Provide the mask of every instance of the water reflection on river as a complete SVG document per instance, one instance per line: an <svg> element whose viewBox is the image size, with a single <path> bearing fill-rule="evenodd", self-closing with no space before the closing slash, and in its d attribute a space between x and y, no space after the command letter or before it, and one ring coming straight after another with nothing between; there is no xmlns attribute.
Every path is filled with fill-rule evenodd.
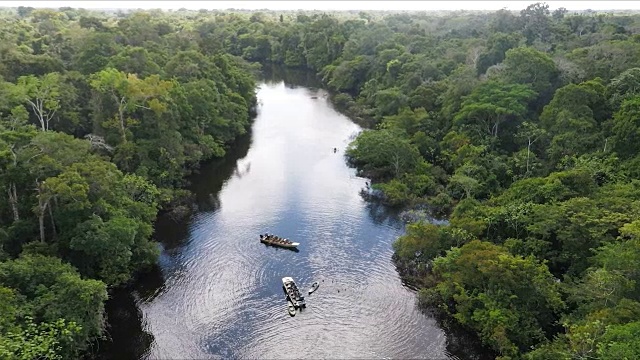
<svg viewBox="0 0 640 360"><path fill-rule="evenodd" d="M157 225L157 237L164 248L157 271L145 275L129 291L117 293L107 306L113 341L100 344L100 357L118 359L255 358L474 358L451 344L434 319L422 314L415 306L415 293L402 285L391 259L393 240L403 232L402 224L381 206L365 202L359 194L366 181L345 165L344 149L360 128L332 108L323 91L305 81L306 87L297 87L281 81L264 81L257 91L261 105L251 133L239 141L228 160L208 164L192 180L199 211L185 224L162 218ZM288 315L281 285L283 276L292 276L305 291L315 280L322 284L316 293L307 297L307 308L292 318ZM266 232L275 233L301 243L298 253L259 244L257 235Z"/></svg>

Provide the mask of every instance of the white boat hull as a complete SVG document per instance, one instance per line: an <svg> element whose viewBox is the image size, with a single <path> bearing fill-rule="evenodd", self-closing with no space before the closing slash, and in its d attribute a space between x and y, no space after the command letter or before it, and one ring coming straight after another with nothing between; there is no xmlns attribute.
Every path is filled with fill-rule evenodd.
<svg viewBox="0 0 640 360"><path fill-rule="evenodd" d="M296 248L301 244L296 242L288 243L280 243L267 240L261 239L261 242L266 244L268 245L277 246L285 248Z"/></svg>
<svg viewBox="0 0 640 360"><path fill-rule="evenodd" d="M288 312L291 316L295 316L296 315L296 311L295 307L291 301L288 301Z"/></svg>

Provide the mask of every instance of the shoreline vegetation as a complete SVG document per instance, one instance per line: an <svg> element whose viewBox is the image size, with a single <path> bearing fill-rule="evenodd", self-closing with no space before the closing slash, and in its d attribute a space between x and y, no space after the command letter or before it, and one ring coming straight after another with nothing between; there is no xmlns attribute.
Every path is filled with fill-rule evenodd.
<svg viewBox="0 0 640 360"><path fill-rule="evenodd" d="M372 187L386 205L424 211L450 220L441 224L414 220L394 245L394 258L402 275L420 288L418 302L473 332L502 359L640 358L640 272L640 201L640 144L640 15L636 13L550 10L545 3L535 3L518 12L383 12L171 11L92 11L71 8L37 9L26 7L0 9L2 43L0 55L0 357L68 359L84 354L105 329L104 305L109 289L129 282L133 274L157 262L158 248L151 240L157 211L177 210L177 215L189 213L185 177L203 161L223 157L230 144L250 127L259 64L275 64L317 72L337 108L366 128L347 149L348 162L373 181Z"/></svg>

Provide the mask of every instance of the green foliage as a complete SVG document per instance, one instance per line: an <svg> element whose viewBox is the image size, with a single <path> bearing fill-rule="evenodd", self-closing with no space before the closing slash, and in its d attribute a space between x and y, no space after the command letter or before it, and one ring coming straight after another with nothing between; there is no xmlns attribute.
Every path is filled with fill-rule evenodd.
<svg viewBox="0 0 640 360"><path fill-rule="evenodd" d="M608 86L607 91L610 98L610 102L613 108L617 110L623 101L634 97L640 94L640 68L632 68L625 71L611 81Z"/></svg>
<svg viewBox="0 0 640 360"><path fill-rule="evenodd" d="M103 329L104 302L107 298L106 285L100 281L82 279L73 267L56 258L34 255L26 255L17 259L0 263L0 295L3 299L3 305L0 309L2 317L9 320L0 327L0 354L27 359L37 355L50 356L54 358L65 358L74 357L81 350L85 349L88 342L100 335Z"/></svg>
<svg viewBox="0 0 640 360"><path fill-rule="evenodd" d="M397 239L393 246L396 256L404 260L413 260L427 263L439 256L444 255L446 251L453 247L459 247L472 240L472 235L461 229L435 225L426 223L415 223L407 226L406 234Z"/></svg>
<svg viewBox="0 0 640 360"><path fill-rule="evenodd" d="M604 360L625 359L632 359L640 357L640 322L635 322L622 325L613 326L607 329L602 338L597 353L600 359Z"/></svg>
<svg viewBox="0 0 640 360"><path fill-rule="evenodd" d="M569 53L569 58L576 62L578 66L582 67L586 73L591 75L593 78L598 77L608 80L616 77L628 69L640 67L640 43L626 39L612 39L610 40L599 41L592 45L574 49Z"/></svg>
<svg viewBox="0 0 640 360"><path fill-rule="evenodd" d="M419 153L417 149L407 140L396 134L388 130L382 130L378 131L364 131L350 146L346 153L354 164L367 164L362 168L367 172L374 172L376 177L387 178L391 176L398 177L403 174L412 171L418 163Z"/></svg>
<svg viewBox="0 0 640 360"><path fill-rule="evenodd" d="M25 324L23 328L12 330L5 334L0 334L0 358L27 360L45 358L43 359L61 360L73 356L78 354L69 348L73 341L73 337L80 332L80 328L74 322L66 323L64 319L60 319L54 323L42 322L36 325L28 315L25 319Z"/></svg>
<svg viewBox="0 0 640 360"><path fill-rule="evenodd" d="M460 110L454 118L454 124L465 130L471 137L481 141L489 136L497 138L499 134L499 130L504 123L510 120L515 121L521 120L527 113L527 102L532 99L535 94L528 86L516 84L504 84L493 81L489 81L477 87L469 96L465 97ZM474 135L479 133L484 134L483 138L477 139Z"/></svg>
<svg viewBox="0 0 640 360"><path fill-rule="evenodd" d="M623 101L620 106L619 111L614 114L612 122L613 146L617 154L624 158L628 158L637 156L640 149L639 145L640 137L640 125L639 121L640 111L640 96L636 96Z"/></svg>
<svg viewBox="0 0 640 360"><path fill-rule="evenodd" d="M563 157L587 153L602 144L604 146L600 129L600 124L607 115L605 94L605 88L598 79L578 84L570 84L557 90L551 102L545 106L539 120L552 138L548 152L552 160L558 161Z"/></svg>
<svg viewBox="0 0 640 360"><path fill-rule="evenodd" d="M505 68L500 76L508 83L528 84L537 93L543 95L550 92L554 87L556 83L558 75L558 71L553 61L548 55L529 47L521 47L508 50L503 63Z"/></svg>
<svg viewBox="0 0 640 360"><path fill-rule="evenodd" d="M49 130L49 124L55 113L60 108L60 75L54 72L38 77L32 75L26 76L21 76L18 80L12 95L19 101L29 105L33 113L37 118L43 131Z"/></svg>
<svg viewBox="0 0 640 360"><path fill-rule="evenodd" d="M155 262L158 250L150 240L153 230L151 225L160 206L184 205L183 179L202 161L225 155L228 145L248 130L255 105L255 61L310 69L321 77L338 108L372 129L363 131L348 149L348 159L384 193L383 201L391 205L426 204L442 215L452 212L451 225L436 227L416 223L394 246L398 260L415 271L408 274L428 289L420 292L421 301L441 307L504 356L538 358L635 358L638 286L637 219L640 214L640 158L637 147L638 73L640 54L636 14L573 13L536 2L518 13L502 10L492 13L312 13L159 11L113 14L63 8L57 10L22 7L3 14L0 71L0 254L4 268L39 266L43 254L68 260L84 277L100 279L112 287L126 282L134 272ZM49 280L44 275L19 285L0 284L0 358L74 358L100 331L96 321L102 300L83 304L58 288L36 296L29 289ZM89 292L82 281L65 274L64 286ZM59 297L77 309L59 309L50 304ZM561 318L566 332L560 334L556 321ZM562 287L568 307L558 300ZM88 310L86 319L75 311Z"/></svg>
<svg viewBox="0 0 640 360"><path fill-rule="evenodd" d="M459 322L477 331L483 340L495 349L508 356L514 356L530 346L544 339L546 327L552 323L564 305L559 292L559 287L545 265L540 264L531 257L524 258L512 255L504 248L485 242L475 240L447 252L446 256L435 259L433 273L443 280L431 291L436 292L444 304L443 310L451 313Z"/></svg>

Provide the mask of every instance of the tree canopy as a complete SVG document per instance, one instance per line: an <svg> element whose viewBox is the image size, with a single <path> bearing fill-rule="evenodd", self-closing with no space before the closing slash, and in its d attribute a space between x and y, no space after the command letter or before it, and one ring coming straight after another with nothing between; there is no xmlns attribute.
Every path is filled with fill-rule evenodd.
<svg viewBox="0 0 640 360"><path fill-rule="evenodd" d="M449 225L415 224L394 244L395 258L421 289L420 303L439 309L478 335L484 343L505 358L638 358L638 232L640 158L638 153L640 94L640 17L637 13L550 11L547 4L535 3L518 12L443 12L153 11L104 12L75 9L35 9L28 7L0 10L0 233L0 358L74 358L102 333L106 289L127 283L134 273L157 261L158 249L151 240L156 212L183 204L185 178L201 161L224 156L229 145L248 130L255 104L255 73L261 64L304 68L318 75L338 108L368 128L348 148L349 161L372 180L387 205L427 207L440 216L451 216Z"/></svg>

